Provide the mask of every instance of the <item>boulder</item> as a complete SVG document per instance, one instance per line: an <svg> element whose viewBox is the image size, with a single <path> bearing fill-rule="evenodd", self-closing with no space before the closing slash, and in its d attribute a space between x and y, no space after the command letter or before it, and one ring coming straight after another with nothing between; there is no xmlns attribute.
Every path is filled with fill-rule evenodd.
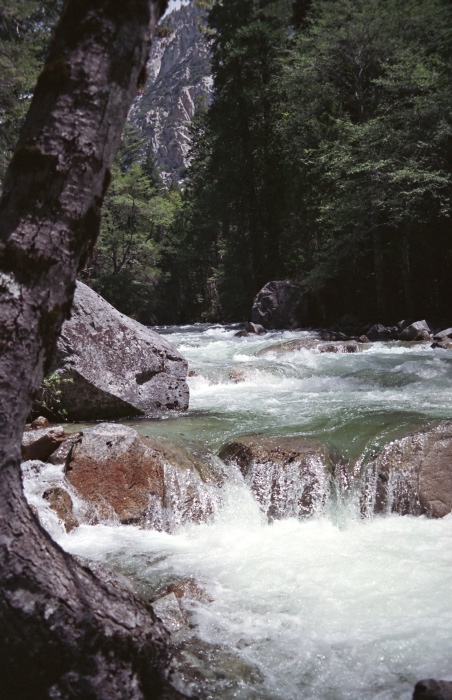
<svg viewBox="0 0 452 700"><path fill-rule="evenodd" d="M259 335L266 334L266 329L261 325L256 323L250 322L248 322L245 327L244 330L249 334L255 334Z"/></svg>
<svg viewBox="0 0 452 700"><path fill-rule="evenodd" d="M328 455L323 445L318 441L303 437L291 437L252 435L238 438L231 441L222 448L219 455L227 464L234 463L238 466L261 508L270 520L288 517L305 517L321 511L329 497L331 467Z"/></svg>
<svg viewBox="0 0 452 700"><path fill-rule="evenodd" d="M213 512L220 500L218 490L224 479L223 465L215 456L204 451L202 447L193 447L191 451L163 440L141 436L133 429L124 425L102 423L83 432L73 446L66 462L66 476L72 485L84 499L96 506L99 519L117 518L121 522L170 532L175 528L189 521L202 522Z"/></svg>
<svg viewBox="0 0 452 700"><path fill-rule="evenodd" d="M399 334L399 339L407 341L424 340L428 340L432 337L431 329L427 321L423 320L412 323L401 330Z"/></svg>
<svg viewBox="0 0 452 700"><path fill-rule="evenodd" d="M452 681L439 681L432 679L420 680L416 685L412 698L412 700L452 700Z"/></svg>
<svg viewBox="0 0 452 700"><path fill-rule="evenodd" d="M310 324L310 306L308 298L299 285L283 281L270 281L259 291L254 300L251 315L253 323L260 325L267 329L279 329L303 327Z"/></svg>
<svg viewBox="0 0 452 700"><path fill-rule="evenodd" d="M67 411L66 417L71 420L93 420L152 414L169 409L185 410L188 406L189 392L186 381L187 364L183 357L163 338L139 323L120 313L100 296L84 284L77 282L71 318L64 323L57 347L52 372L57 371L61 378L73 380L69 382L61 382L58 409Z"/></svg>
<svg viewBox="0 0 452 700"><path fill-rule="evenodd" d="M315 350L319 353L355 353L360 351L360 348L358 342L354 340L349 340L344 342L338 341L326 343L320 343Z"/></svg>
<svg viewBox="0 0 452 700"><path fill-rule="evenodd" d="M430 347L434 349L438 348L446 350L452 349L452 340L447 339L443 339L443 340L433 342Z"/></svg>
<svg viewBox="0 0 452 700"><path fill-rule="evenodd" d="M360 346L355 340L344 341L321 342L313 338L302 338L282 342L260 349L254 355L259 356L272 352L279 353L291 352L301 350L309 350L316 353L354 353L360 351Z"/></svg>
<svg viewBox="0 0 452 700"><path fill-rule="evenodd" d="M434 334L434 340L443 340L452 339L452 328L447 328L443 330L438 332Z"/></svg>
<svg viewBox="0 0 452 700"><path fill-rule="evenodd" d="M35 430L46 428L50 428L50 423L48 419L47 418L42 416L38 416L30 425L30 429Z"/></svg>
<svg viewBox="0 0 452 700"><path fill-rule="evenodd" d="M56 426L47 428L28 430L23 433L21 450L23 461L32 460L39 460L45 463L49 458L66 439L67 437L62 426Z"/></svg>
<svg viewBox="0 0 452 700"><path fill-rule="evenodd" d="M386 341L392 339L394 336L393 329L385 326L381 324L374 324L367 330L366 334L367 338L371 341Z"/></svg>
<svg viewBox="0 0 452 700"><path fill-rule="evenodd" d="M367 513L396 512L402 515L408 514L419 515L423 514L433 518L443 517L452 511L452 421L446 421L432 428L422 430L390 443L371 457L365 467L363 498L363 508Z"/></svg>
<svg viewBox="0 0 452 700"><path fill-rule="evenodd" d="M66 460L73 445L77 441L82 433L78 432L67 436L65 440L60 445L50 456L47 460L48 463L56 465L60 464L61 465L65 464Z"/></svg>
<svg viewBox="0 0 452 700"><path fill-rule="evenodd" d="M79 524L77 519L73 513L73 505L72 500L68 492L64 489L60 487L54 487L46 490L43 495L43 498L48 501L50 507L57 515L61 521L62 521L67 532L69 532L78 527Z"/></svg>

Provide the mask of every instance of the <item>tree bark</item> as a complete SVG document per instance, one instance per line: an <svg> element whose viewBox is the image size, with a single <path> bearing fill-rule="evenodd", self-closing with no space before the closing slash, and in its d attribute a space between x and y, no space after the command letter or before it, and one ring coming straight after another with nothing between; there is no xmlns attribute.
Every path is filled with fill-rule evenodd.
<svg viewBox="0 0 452 700"><path fill-rule="evenodd" d="M144 73L153 28L166 6L166 0L67 0L45 67L40 75L32 104L6 177L0 208L0 680L2 698L84 698L168 698L183 697L172 688L165 632L148 607L126 592L109 589L58 547L36 521L24 499L20 474L20 446L23 427L30 408L32 391L41 383L58 335L71 307L76 275L97 238L103 196L108 185L110 168L130 104Z"/></svg>

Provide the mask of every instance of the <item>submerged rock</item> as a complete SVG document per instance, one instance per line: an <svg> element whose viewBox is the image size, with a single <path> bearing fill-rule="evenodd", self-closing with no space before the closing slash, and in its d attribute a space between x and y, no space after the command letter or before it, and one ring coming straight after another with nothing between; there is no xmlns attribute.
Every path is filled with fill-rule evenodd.
<svg viewBox="0 0 452 700"><path fill-rule="evenodd" d="M44 491L43 498L48 501L50 508L57 514L58 518L62 521L67 532L69 532L78 527L79 523L73 512L73 505L72 500L68 492L64 489L60 487L53 487Z"/></svg>
<svg viewBox="0 0 452 700"><path fill-rule="evenodd" d="M106 419L149 414L170 409L184 410L188 407L187 362L166 340L136 321L122 314L86 285L78 282L74 298L71 318L64 323L57 347L53 370L63 378L72 381L59 383L59 410L64 409L71 420Z"/></svg>
<svg viewBox="0 0 452 700"><path fill-rule="evenodd" d="M329 498L331 466L328 454L324 446L318 441L303 437L289 437L258 435L239 437L231 441L222 448L219 455L225 462L237 464L253 494L264 512L270 519L280 519L286 517L305 517L321 511Z"/></svg>
<svg viewBox="0 0 452 700"><path fill-rule="evenodd" d="M84 499L96 506L100 519L118 518L121 523L168 531L187 522L205 520L213 511L219 501L218 487L223 483L224 477L221 462L211 453L190 451L163 440L139 435L134 429L123 425L103 423L82 433L73 446L66 462L66 475L72 485Z"/></svg>
<svg viewBox="0 0 452 700"><path fill-rule="evenodd" d="M452 421L447 421L433 428L422 430L390 443L372 457L365 466L363 500L363 509L368 514L381 512L418 515L423 514L433 518L443 517L452 511Z"/></svg>
<svg viewBox="0 0 452 700"><path fill-rule="evenodd" d="M278 353L292 352L299 350L309 350L316 353L355 353L361 350L360 344L356 340L340 341L334 341L326 342L313 338L301 338L282 342L263 348L255 353L257 357L271 352Z"/></svg>
<svg viewBox="0 0 452 700"><path fill-rule="evenodd" d="M299 285L294 284L284 281L270 281L258 293L254 300L251 315L253 323L260 325L267 329L274 329L295 328L310 325L310 311L308 298Z"/></svg>

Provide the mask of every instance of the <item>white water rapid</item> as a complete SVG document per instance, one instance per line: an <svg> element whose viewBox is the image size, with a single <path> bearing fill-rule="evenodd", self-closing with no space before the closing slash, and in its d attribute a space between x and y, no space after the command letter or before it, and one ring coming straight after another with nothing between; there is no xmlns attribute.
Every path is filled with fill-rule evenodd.
<svg viewBox="0 0 452 700"><path fill-rule="evenodd" d="M452 679L452 514L440 520L396 515L362 518L352 494L337 503L329 503L310 519L285 518L269 524L238 473L223 489L222 504L207 523L186 525L171 534L116 524L83 525L67 535L40 495L43 483L56 483L63 478L58 467L47 467L37 477L31 465L24 480L29 500L40 509L45 526L67 551L104 563L127 575L142 594L152 595L157 588L176 580L194 578L207 594L207 599L190 603L192 629L205 656L185 646L187 662L202 669L202 679L191 686L202 698L256 700L410 700L415 682L422 678ZM232 437L252 433L313 436L351 460L435 419L452 418L452 353L423 344L371 343L355 354L318 354L314 348L291 350L280 343L311 337L307 332L272 333L262 337L235 338L235 328L193 326L161 329L189 361L191 401L188 413L164 420L132 423L140 432L173 440L198 440L217 450Z"/></svg>

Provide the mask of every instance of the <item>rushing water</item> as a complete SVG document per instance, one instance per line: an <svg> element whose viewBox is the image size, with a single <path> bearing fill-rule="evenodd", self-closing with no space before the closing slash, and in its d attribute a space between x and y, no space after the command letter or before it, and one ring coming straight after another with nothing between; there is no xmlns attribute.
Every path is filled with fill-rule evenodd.
<svg viewBox="0 0 452 700"><path fill-rule="evenodd" d="M452 515L439 520L397 515L362 519L352 498L332 505L313 519L286 518L269 524L238 473L223 490L222 505L207 523L186 526L171 534L112 524L84 525L66 535L41 500L42 482L55 483L62 477L57 467L47 467L41 474L39 483L31 478L25 480L30 500L42 509L44 523L66 550L108 564L129 575L139 591L149 595L164 583L193 576L210 596L202 602L191 603L191 623L196 636L210 650L205 697L274 700L409 700L415 681L427 677L452 679L452 561L450 553ZM280 343L310 336L305 332L274 333L263 337L235 338L235 328L199 326L163 330L189 361L191 401L189 413L161 421L133 423L140 432L180 441L197 439L215 450L233 436L251 433L315 436L352 460L380 445L436 419L452 418L452 353L423 344L377 343L366 346L357 354L320 354L313 348L291 350Z"/></svg>

